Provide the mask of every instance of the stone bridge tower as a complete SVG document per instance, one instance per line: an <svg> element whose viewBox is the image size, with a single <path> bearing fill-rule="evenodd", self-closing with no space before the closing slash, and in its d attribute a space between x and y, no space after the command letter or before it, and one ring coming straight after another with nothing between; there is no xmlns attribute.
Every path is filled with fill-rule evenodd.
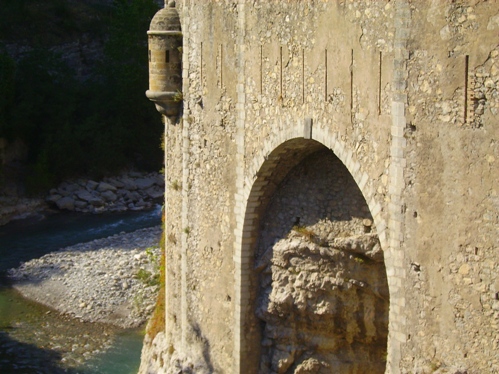
<svg viewBox="0 0 499 374"><path fill-rule="evenodd" d="M499 66L499 3L483 1L284 1L279 2L236 0L204 1L180 0L165 6L177 11L181 28L174 30L182 39L181 86L177 93L182 105L178 113L158 108L169 117L165 122L166 218L166 331L145 338L141 373L499 373L499 166L498 94ZM150 52L153 58L173 58L164 52ZM172 95L148 94L154 101ZM153 92L177 92L167 87Z"/></svg>

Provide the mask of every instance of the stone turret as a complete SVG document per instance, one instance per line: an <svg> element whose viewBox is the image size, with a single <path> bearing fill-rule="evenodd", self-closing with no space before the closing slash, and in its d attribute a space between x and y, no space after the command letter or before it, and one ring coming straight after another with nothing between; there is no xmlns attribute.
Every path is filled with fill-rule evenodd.
<svg viewBox="0 0 499 374"><path fill-rule="evenodd" d="M146 91L146 95L150 100L154 102L158 111L168 117L177 117L180 111L182 100L181 59L182 37L180 19L174 1L170 1L167 6L156 13L151 22L148 33L149 53L149 90Z"/></svg>

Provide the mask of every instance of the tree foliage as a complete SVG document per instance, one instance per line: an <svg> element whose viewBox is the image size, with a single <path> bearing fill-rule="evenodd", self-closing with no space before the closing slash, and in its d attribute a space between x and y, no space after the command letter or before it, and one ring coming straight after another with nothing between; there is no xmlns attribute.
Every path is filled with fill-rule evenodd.
<svg viewBox="0 0 499 374"><path fill-rule="evenodd" d="M109 23L102 61L95 67L93 78L83 82L76 79L75 72L71 70L61 56L45 48L33 48L16 63L0 48L0 136L10 140L21 139L29 148L27 183L34 190L42 190L64 178L79 175L102 175L133 166L145 170L160 169L162 160L160 145L162 126L159 116L143 94L147 88L147 40L146 33L150 20L159 7L151 0L115 0ZM62 0L54 0L60 7Z"/></svg>

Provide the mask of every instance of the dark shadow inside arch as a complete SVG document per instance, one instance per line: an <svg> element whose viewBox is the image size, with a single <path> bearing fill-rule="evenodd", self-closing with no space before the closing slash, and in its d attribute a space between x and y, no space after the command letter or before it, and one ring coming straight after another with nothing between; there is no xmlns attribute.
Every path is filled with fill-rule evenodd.
<svg viewBox="0 0 499 374"><path fill-rule="evenodd" d="M248 336L248 360L258 373L384 373L386 368L389 296L383 255L376 232L375 226L364 197L347 169L331 150L312 140L296 139L285 143L275 150L263 165L253 189L263 192L256 213L258 224L254 225L254 265L252 276L246 331L252 331Z"/></svg>

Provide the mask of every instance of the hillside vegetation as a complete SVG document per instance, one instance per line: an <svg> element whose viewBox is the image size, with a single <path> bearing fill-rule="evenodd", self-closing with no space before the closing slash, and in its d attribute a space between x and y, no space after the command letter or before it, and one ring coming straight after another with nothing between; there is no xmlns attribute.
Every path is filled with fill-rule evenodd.
<svg viewBox="0 0 499 374"><path fill-rule="evenodd" d="M160 170L162 161L160 143L162 128L160 117L143 94L147 88L147 30L152 17L159 8L153 0L78 1L62 0L3 0L0 15L0 139L9 144L20 141L28 152L21 165L15 164L17 175L21 175L28 191L34 193L45 190L65 178L83 175L100 176L131 167L147 170ZM64 46L71 43L81 44L81 55L69 57L64 55ZM11 170L14 166L4 162L0 167L0 183ZM83 77L76 70L75 65L86 64L90 73ZM93 47L90 54L86 46L91 43Z"/></svg>

